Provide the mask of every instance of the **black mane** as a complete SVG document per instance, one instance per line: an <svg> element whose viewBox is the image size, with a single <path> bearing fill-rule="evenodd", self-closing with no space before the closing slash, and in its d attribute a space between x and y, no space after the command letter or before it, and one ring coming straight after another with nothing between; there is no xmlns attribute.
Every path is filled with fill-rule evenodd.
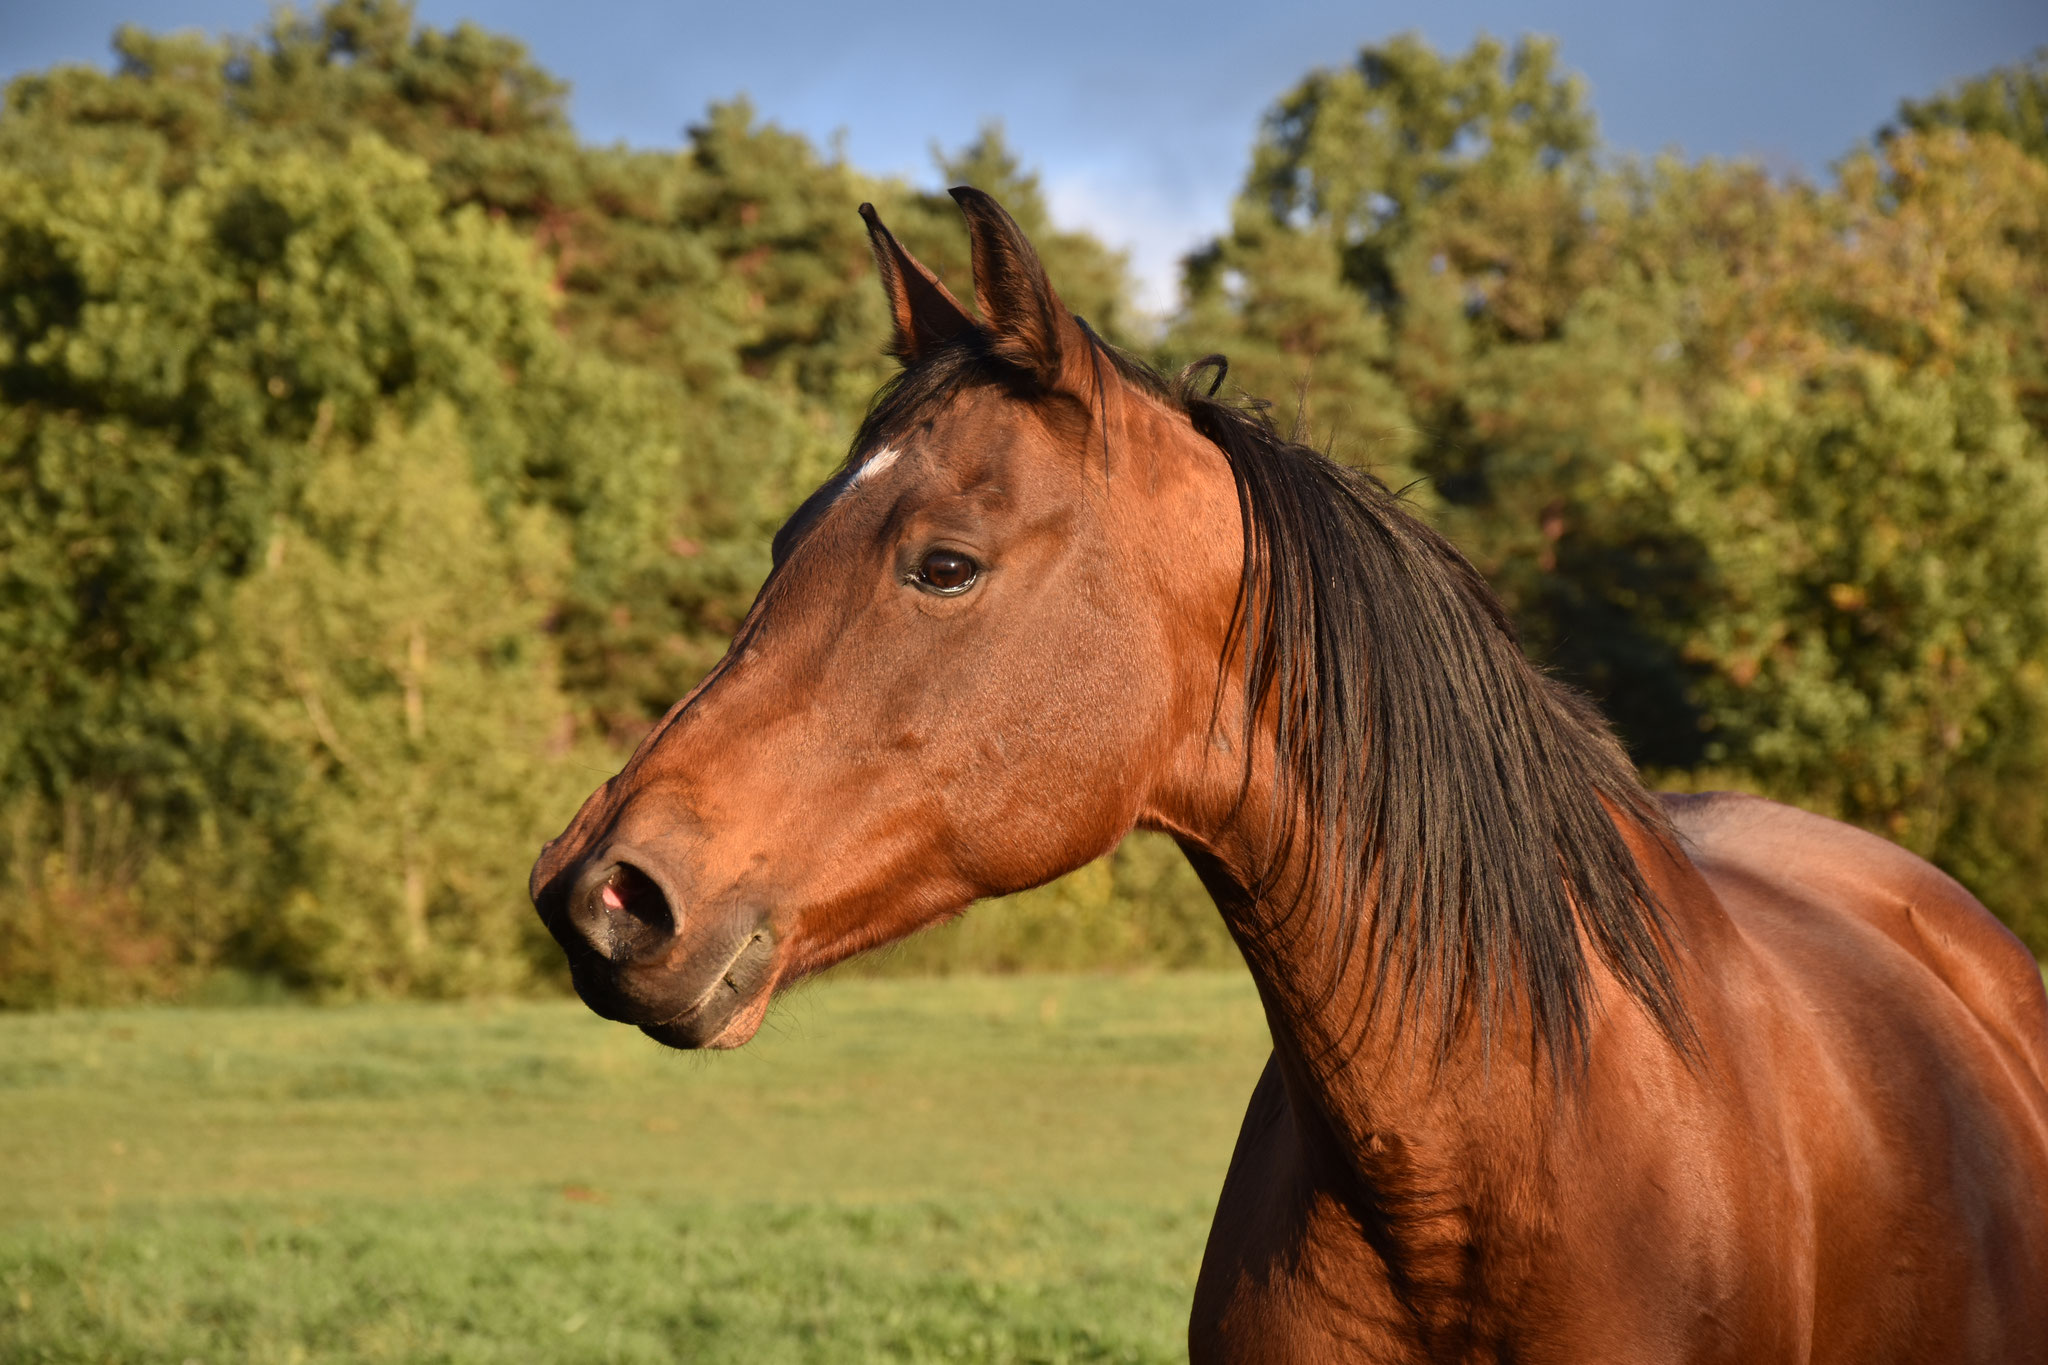
<svg viewBox="0 0 2048 1365"><path fill-rule="evenodd" d="M1412 1018L1432 999L1439 1050L1475 1015L1484 1041L1516 993L1528 1004L1535 1041L1563 1071L1582 1067L1590 1032L1590 964L1581 936L1673 1042L1689 1054L1694 1040L1670 970L1668 919L1616 826L1617 816L1675 848L1676 836L1593 703L1530 664L1505 608L1476 569L1381 481L1278 434L1261 405L1218 402L1222 357L1196 363L1177 384L1089 335L1101 358L1129 383L1179 409L1227 458L1237 486L1245 555L1230 644L1243 646L1247 717L1272 716L1279 775L1301 798L1282 807L1281 847L1301 846L1314 873L1292 909L1326 901L1342 908L1316 929L1334 936L1340 963L1361 945L1373 955L1369 1012L1387 1001ZM849 464L963 384L1016 380L971 340L923 359L881 391L855 443ZM1191 381L1206 368L1218 371L1206 394Z"/></svg>
<svg viewBox="0 0 2048 1365"><path fill-rule="evenodd" d="M1582 1063L1589 1034L1589 966L1580 933L1674 1042L1691 1038L1666 957L1667 919L1614 821L1630 819L1653 840L1676 841L1666 819L1593 704L1532 666L1504 607L1474 566L1379 480L1278 435L1262 409L1221 403L1184 385L1180 401L1197 430L1226 454L1238 489L1246 554L1235 620L1243 638L1247 710L1272 715L1280 772L1303 796L1283 817L1282 843L1304 838L1321 894L1344 906L1338 951L1351 951L1368 909L1376 1003L1389 995L1406 1011L1433 995L1444 1043L1473 1008L1486 1035L1505 993L1518 989L1554 1062Z"/></svg>

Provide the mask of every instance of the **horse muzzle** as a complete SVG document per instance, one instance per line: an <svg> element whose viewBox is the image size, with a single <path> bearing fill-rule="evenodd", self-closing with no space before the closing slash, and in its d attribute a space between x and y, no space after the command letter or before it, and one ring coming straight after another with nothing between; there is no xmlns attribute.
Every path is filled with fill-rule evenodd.
<svg viewBox="0 0 2048 1365"><path fill-rule="evenodd" d="M758 1026L774 984L776 942L768 911L757 903L726 899L687 906L658 859L631 847L615 845L595 853L558 875L534 897L537 912L567 955L576 992L601 1017L634 1025L668 1046L685 1049L735 1047L748 1040Z"/></svg>

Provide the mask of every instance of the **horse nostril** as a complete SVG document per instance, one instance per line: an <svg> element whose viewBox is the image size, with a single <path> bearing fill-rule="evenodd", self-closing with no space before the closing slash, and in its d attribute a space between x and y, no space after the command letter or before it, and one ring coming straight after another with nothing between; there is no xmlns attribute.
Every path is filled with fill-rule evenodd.
<svg viewBox="0 0 2048 1365"><path fill-rule="evenodd" d="M580 935L602 956L616 963L637 958L673 938L677 926L666 897L650 877L627 862L592 867L579 881L569 899L569 917Z"/></svg>

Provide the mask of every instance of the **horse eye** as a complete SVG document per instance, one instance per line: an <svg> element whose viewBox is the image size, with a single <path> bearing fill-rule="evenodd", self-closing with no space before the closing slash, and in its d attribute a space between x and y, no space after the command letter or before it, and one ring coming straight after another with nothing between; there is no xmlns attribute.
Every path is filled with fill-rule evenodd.
<svg viewBox="0 0 2048 1365"><path fill-rule="evenodd" d="M946 550L931 550L920 563L915 578L917 586L931 592L943 595L956 595L970 588L978 577L979 565L966 555Z"/></svg>

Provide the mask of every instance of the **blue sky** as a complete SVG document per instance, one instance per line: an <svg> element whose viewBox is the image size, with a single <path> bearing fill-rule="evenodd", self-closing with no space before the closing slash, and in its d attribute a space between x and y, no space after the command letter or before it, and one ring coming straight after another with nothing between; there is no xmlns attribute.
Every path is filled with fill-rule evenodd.
<svg viewBox="0 0 2048 1365"><path fill-rule="evenodd" d="M2019 58L2048 41L2048 5L2038 0L1727 0L1679 5L1613 0L1400 0L1354 4L1185 0L1170 5L1038 0L1029 5L946 4L698 3L694 0L421 0L421 19L441 27L465 18L524 39L543 65L573 83L572 116L587 139L670 147L709 102L747 93L763 117L827 142L838 133L856 165L932 182L930 144L962 145L985 119L1002 119L1017 150L1042 173L1057 219L1128 247L1153 307L1170 302L1177 256L1224 225L1262 109L1310 68L1346 62L1361 44L1413 29L1443 50L1463 48L1481 31L1507 37L1538 31L1560 39L1565 65L1585 76L1608 145L1625 152L1754 157L1779 170L1815 176L1889 117L1899 99ZM269 0L0 0L0 76L68 61L106 64L110 33L123 20L153 28L252 33L270 13Z"/></svg>

